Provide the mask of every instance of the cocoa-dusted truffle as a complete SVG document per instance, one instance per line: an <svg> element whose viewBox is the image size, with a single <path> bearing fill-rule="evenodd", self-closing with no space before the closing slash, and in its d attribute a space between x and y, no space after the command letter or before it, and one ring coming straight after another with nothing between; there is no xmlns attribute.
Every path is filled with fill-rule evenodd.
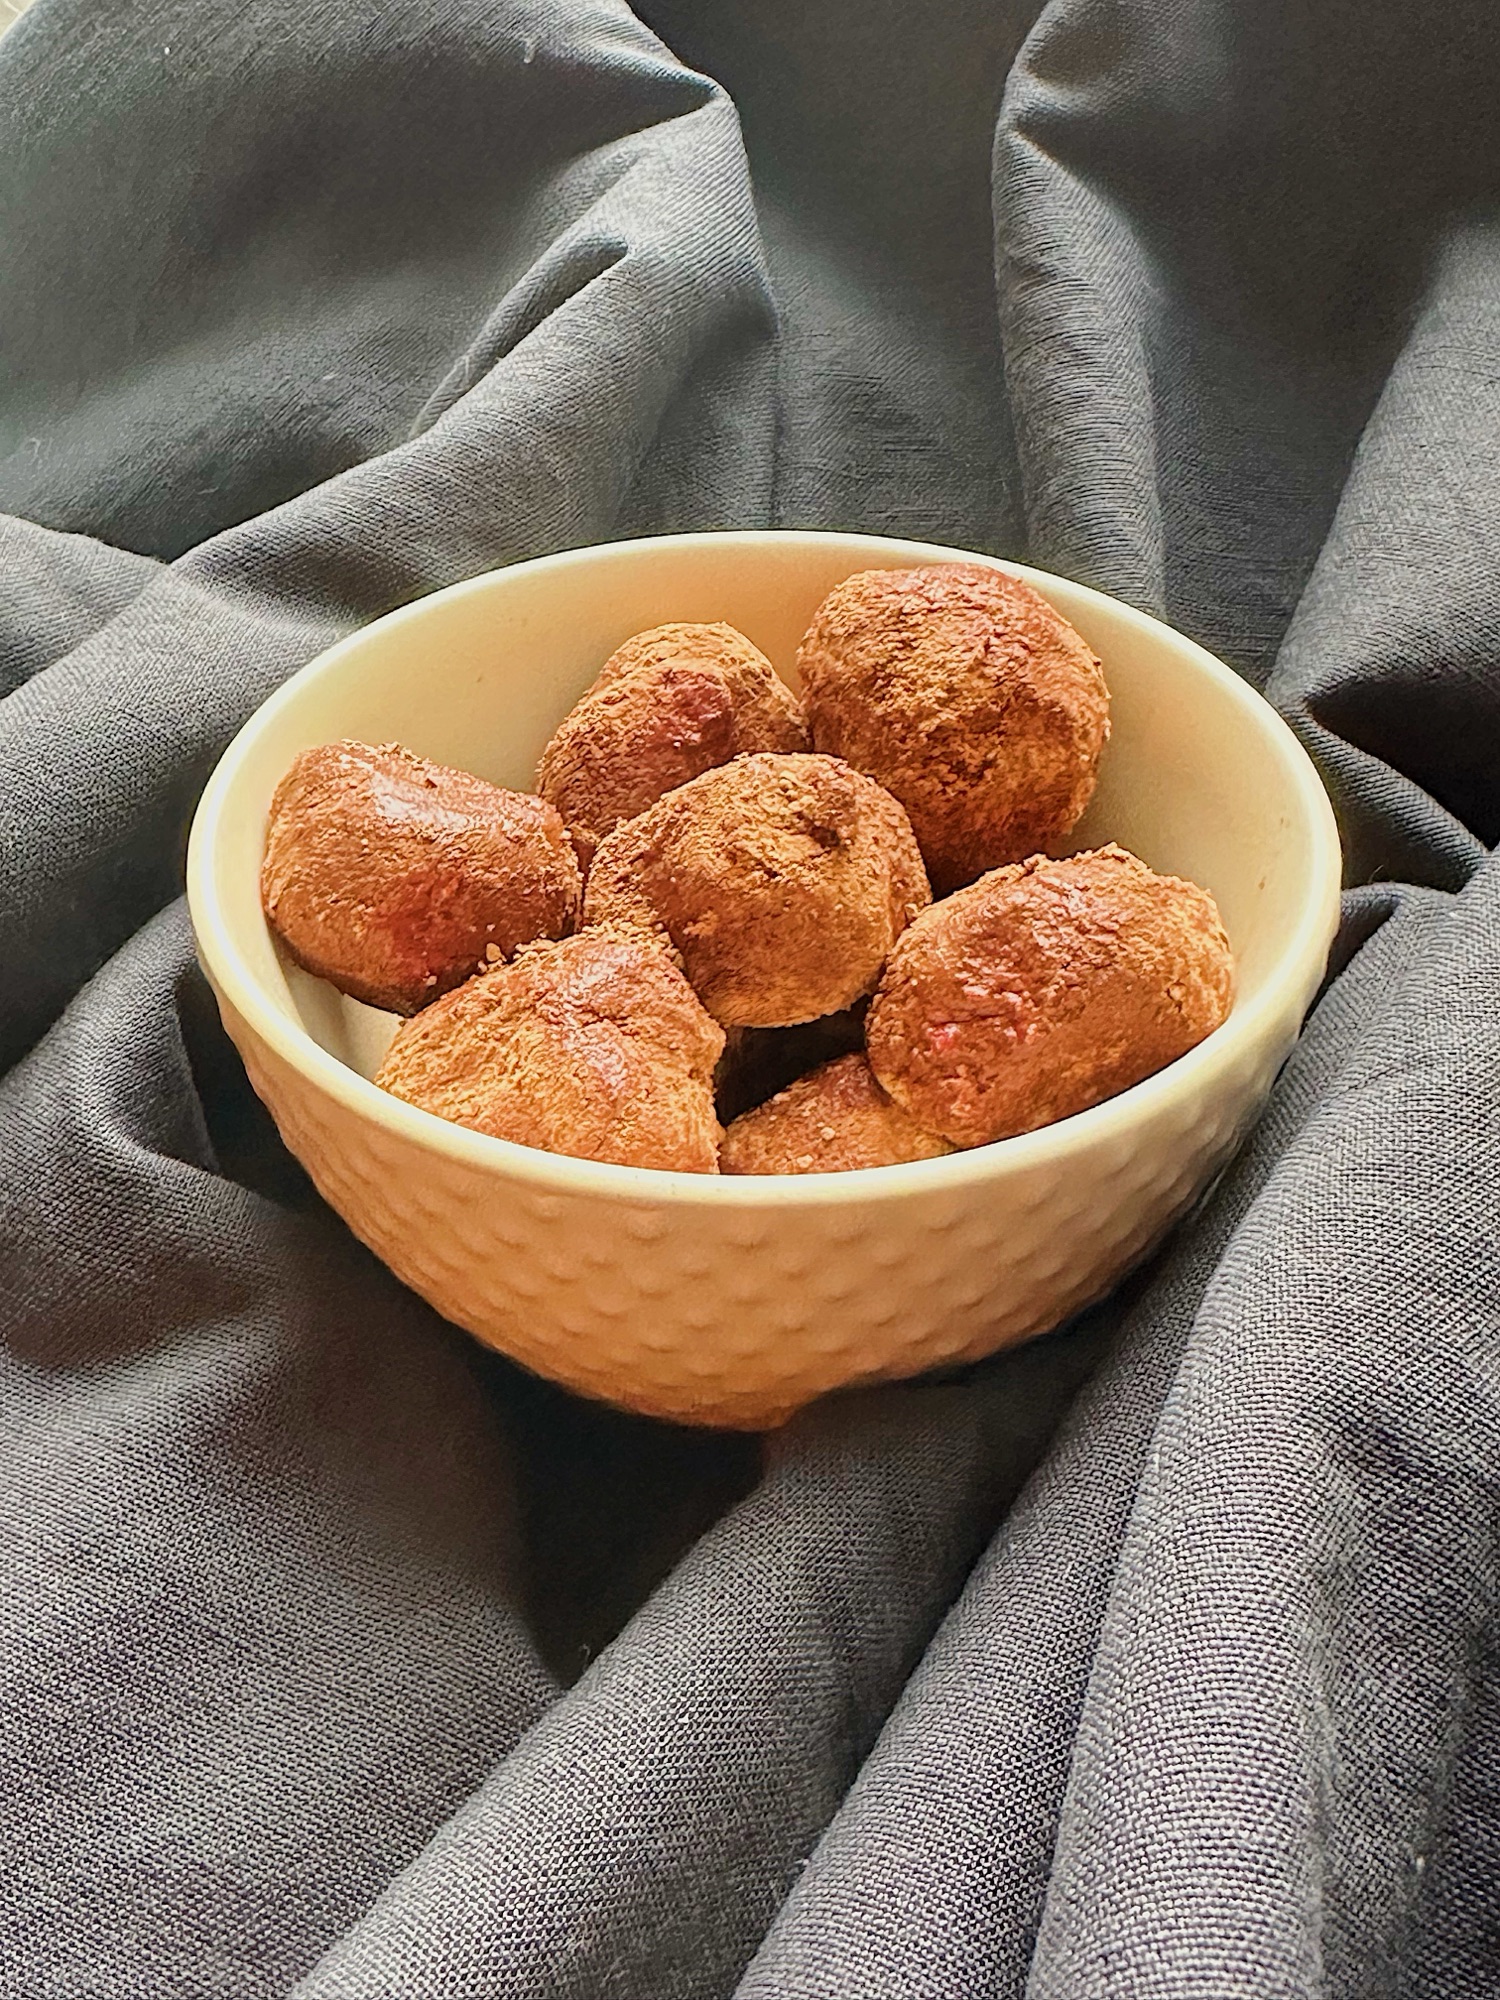
<svg viewBox="0 0 1500 2000"><path fill-rule="evenodd" d="M1036 858L994 872L927 911L909 928L892 955L866 1018L868 1057L878 1081L921 1125L969 1147L1037 1128L1087 1108L1144 1079L1193 1047L1226 1019L1234 984L1230 947L1211 896L1190 882L1158 875L1120 847L1110 846L1063 860Z"/></svg>
<svg viewBox="0 0 1500 2000"><path fill-rule="evenodd" d="M720 1153L721 1172L738 1175L807 1174L847 1171L940 1157L954 1150L943 1138L922 1131L880 1087L861 1053L837 1058L797 1080L762 1105L743 1114L728 1127Z"/></svg>
<svg viewBox="0 0 1500 2000"><path fill-rule="evenodd" d="M904 812L877 784L835 759L823 756L766 754L741 758L690 781L614 831L599 847L587 883L585 909L588 922L619 920L651 926L670 938L703 1002L720 1022L736 1026L786 1026L840 1011L872 988L891 945L929 896L921 859Z"/></svg>
<svg viewBox="0 0 1500 2000"><path fill-rule="evenodd" d="M773 1028L732 1028L727 1031L725 1048L716 1070L715 1089L717 1114L724 1125L764 1102L802 1076L840 1056L863 1051L865 1000L848 1010L802 1024Z"/></svg>
<svg viewBox="0 0 1500 2000"><path fill-rule="evenodd" d="M884 785L907 808L935 893L942 894L993 868L1055 845L1073 828L1093 792L1098 759L1108 734L1108 696L1100 664L1072 626L1029 585L1000 571L972 563L858 573L835 588L820 607L798 653L805 708L816 749L840 756Z"/></svg>
<svg viewBox="0 0 1500 2000"><path fill-rule="evenodd" d="M562 722L541 756L537 790L560 810L585 861L614 826L643 812L661 796L705 771L744 753L804 751L810 747L799 701L758 650L728 624L675 624L658 627L627 640L608 660L595 682Z"/></svg>
<svg viewBox="0 0 1500 2000"><path fill-rule="evenodd" d="M489 957L507 956L524 942L568 933L578 920L581 874L559 814L539 799L496 787L466 772L427 762L401 747L343 741L304 751L281 779L272 802L260 888L267 917L297 964L371 1006L409 1015L466 979Z"/></svg>
<svg viewBox="0 0 1500 2000"><path fill-rule="evenodd" d="M633 928L596 927L556 943L538 943L451 993L399 1028L375 1082L398 1097L457 1123L522 1145L615 1164L714 1174L721 1131L713 1110L712 1073L724 1039L661 943Z"/></svg>

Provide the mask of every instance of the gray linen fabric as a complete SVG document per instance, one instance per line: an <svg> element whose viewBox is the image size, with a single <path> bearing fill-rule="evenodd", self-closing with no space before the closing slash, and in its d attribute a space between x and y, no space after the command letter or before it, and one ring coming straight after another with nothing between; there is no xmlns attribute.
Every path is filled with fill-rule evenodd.
<svg viewBox="0 0 1500 2000"><path fill-rule="evenodd" d="M0 44L0 1985L5 2000L700 2000L1263 1999L1500 1993L1500 874L1500 405L1500 34L1490 0L652 0L635 15L613 0L42 0ZM267 690L351 624L479 568L618 534L761 523L887 529L1028 557L1162 611L1270 692L1322 764L1346 828L1352 884L1337 971L1246 1152L1150 1270L1080 1324L956 1379L831 1400L762 1445L627 1420L540 1385L442 1325L351 1241L280 1148L217 1027L177 903L185 822L213 757Z"/></svg>

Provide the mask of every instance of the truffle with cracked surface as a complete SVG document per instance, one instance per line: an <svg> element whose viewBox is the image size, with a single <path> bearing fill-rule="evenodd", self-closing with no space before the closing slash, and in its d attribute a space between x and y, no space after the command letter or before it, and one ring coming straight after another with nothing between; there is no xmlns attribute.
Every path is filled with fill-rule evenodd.
<svg viewBox="0 0 1500 2000"><path fill-rule="evenodd" d="M872 989L893 942L930 897L921 858L904 811L880 786L836 759L824 756L763 754L744 757L690 781L608 835L594 858L585 893L586 920L641 923L669 939L706 1007L725 1026L765 1027L791 1025L840 1012Z"/></svg>

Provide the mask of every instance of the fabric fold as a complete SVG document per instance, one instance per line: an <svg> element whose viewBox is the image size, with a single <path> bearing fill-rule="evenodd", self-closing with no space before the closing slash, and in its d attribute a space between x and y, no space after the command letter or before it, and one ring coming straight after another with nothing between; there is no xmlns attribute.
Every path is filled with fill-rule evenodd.
<svg viewBox="0 0 1500 2000"><path fill-rule="evenodd" d="M647 1L643 21L615 0L143 0L126 10L38 0L0 61L0 1512L10 1559L0 1605L0 1996L17 2000L477 2000L818 2000L986 1994L1094 2000L1422 1999L1484 1990L1496 1952L1497 1232L1500 632L1496 36L1481 0L1315 0L1293 11L1237 0ZM766 1442L682 1432L572 1401L446 1327L352 1240L281 1146L218 1025L177 899L187 818L221 747L266 694L348 628L492 565L622 535L766 524L914 534L1059 567L1159 612L1268 691L1321 765L1345 831L1353 884L1327 987L1243 1155L1145 1270L1077 1325L955 1377L832 1399Z"/></svg>

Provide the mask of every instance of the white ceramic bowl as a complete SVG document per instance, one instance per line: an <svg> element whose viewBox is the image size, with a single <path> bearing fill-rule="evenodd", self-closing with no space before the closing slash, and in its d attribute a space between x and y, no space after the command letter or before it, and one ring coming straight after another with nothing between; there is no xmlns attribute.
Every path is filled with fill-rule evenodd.
<svg viewBox="0 0 1500 2000"><path fill-rule="evenodd" d="M540 1373L625 1407L687 1422L766 1427L830 1388L970 1360L1045 1330L1108 1289L1184 1211L1223 1164L1261 1105L1318 985L1337 918L1340 853L1331 809L1313 767L1277 714L1228 668L1161 623L1086 588L1015 566L1077 626L1102 659L1112 696L1113 733L1077 847L1117 839L1157 869L1196 879L1215 894L1238 958L1238 996L1227 1024L1180 1061L1112 1100L1041 1131L935 1161L830 1176L722 1179L618 1167L536 1152L455 1126L386 1095L369 1082L394 1024L288 965L261 914L258 883L270 794L296 752L339 737L391 741L511 787L529 789L542 745L614 647L634 631L672 620L725 620L744 631L788 678L811 613L832 585L859 569L981 557L929 545L830 533L752 532L645 539L561 554L480 576L378 620L307 666L256 712L228 749L204 793L191 836L187 886L201 960L254 1085L325 1198L396 1273L451 1320Z"/></svg>

